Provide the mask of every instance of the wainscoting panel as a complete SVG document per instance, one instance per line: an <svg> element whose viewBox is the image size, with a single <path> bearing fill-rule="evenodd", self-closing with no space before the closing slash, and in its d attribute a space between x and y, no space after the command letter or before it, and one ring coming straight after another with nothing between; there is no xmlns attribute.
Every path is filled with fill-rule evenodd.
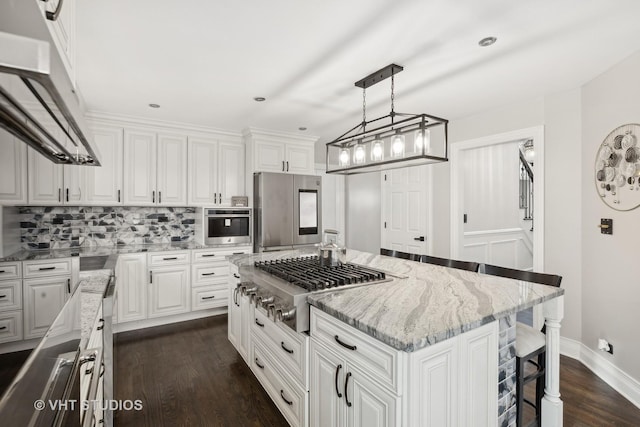
<svg viewBox="0 0 640 427"><path fill-rule="evenodd" d="M530 245L530 241L525 234L525 230L518 228L503 229L469 232L464 233L463 252L461 259L466 260L497 265L525 270L531 270L533 265L533 249Z"/></svg>

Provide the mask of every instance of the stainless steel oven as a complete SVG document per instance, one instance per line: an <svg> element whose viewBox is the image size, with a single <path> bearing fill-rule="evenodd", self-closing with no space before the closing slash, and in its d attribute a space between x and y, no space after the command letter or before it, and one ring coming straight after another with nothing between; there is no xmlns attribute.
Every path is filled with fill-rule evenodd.
<svg viewBox="0 0 640 427"><path fill-rule="evenodd" d="M230 245L247 244L252 243L252 233L253 229L252 216L252 212L250 208L211 208L204 211L204 230L205 244L226 244Z"/></svg>

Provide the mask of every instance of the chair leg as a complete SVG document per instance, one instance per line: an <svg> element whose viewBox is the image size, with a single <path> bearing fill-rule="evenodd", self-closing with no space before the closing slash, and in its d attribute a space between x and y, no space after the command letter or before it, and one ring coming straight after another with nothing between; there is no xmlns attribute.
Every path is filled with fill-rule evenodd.
<svg viewBox="0 0 640 427"><path fill-rule="evenodd" d="M527 360L519 358L516 358L516 376L517 380L516 383L517 391L516 395L517 399L516 412L517 410L516 425L517 427L521 427L523 424L524 402L524 372L525 374L524 366Z"/></svg>

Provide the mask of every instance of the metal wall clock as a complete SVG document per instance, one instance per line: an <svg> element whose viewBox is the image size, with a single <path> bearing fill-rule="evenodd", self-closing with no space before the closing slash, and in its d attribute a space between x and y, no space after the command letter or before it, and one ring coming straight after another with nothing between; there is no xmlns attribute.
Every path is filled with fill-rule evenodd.
<svg viewBox="0 0 640 427"><path fill-rule="evenodd" d="M595 162L595 185L602 201L613 209L620 211L627 211L632 210L640 206L640 140L640 124L625 124L615 129L604 139L597 152Z"/></svg>

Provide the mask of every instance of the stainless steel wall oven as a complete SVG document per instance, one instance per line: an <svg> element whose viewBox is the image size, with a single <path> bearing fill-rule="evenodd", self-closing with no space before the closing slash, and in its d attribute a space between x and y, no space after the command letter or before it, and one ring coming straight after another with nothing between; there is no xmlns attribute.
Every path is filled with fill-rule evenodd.
<svg viewBox="0 0 640 427"><path fill-rule="evenodd" d="M252 212L250 208L211 208L204 211L204 232L205 244L226 244L230 245L247 244L252 243L253 222L252 221Z"/></svg>

